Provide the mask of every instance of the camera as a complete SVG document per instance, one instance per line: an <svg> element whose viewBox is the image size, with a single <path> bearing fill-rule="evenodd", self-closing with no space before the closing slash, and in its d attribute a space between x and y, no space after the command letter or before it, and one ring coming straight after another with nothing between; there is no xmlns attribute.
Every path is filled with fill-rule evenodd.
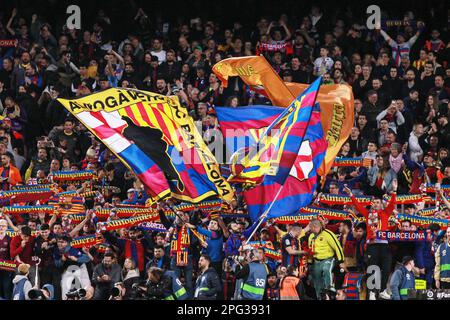
<svg viewBox="0 0 450 320"><path fill-rule="evenodd" d="M81 299L85 297L87 292L86 291L86 290L82 288L78 289L74 289L76 288L72 289L66 294L67 299L70 300L76 300Z"/></svg>
<svg viewBox="0 0 450 320"><path fill-rule="evenodd" d="M325 289L320 293L320 296L321 300L336 300L336 291Z"/></svg>
<svg viewBox="0 0 450 320"><path fill-rule="evenodd" d="M119 286L117 285L116 285L112 288L111 292L111 296L114 298L118 298L122 296L121 290Z"/></svg>
<svg viewBox="0 0 450 320"><path fill-rule="evenodd" d="M48 300L42 291L43 290L37 289L31 289L28 293L28 298L29 296L30 300Z"/></svg>
<svg viewBox="0 0 450 320"><path fill-rule="evenodd" d="M132 284L132 288L130 298L132 300L146 300L148 299L147 294L145 291L146 290L141 289L140 286L146 286L146 282L145 281L141 281L141 282Z"/></svg>

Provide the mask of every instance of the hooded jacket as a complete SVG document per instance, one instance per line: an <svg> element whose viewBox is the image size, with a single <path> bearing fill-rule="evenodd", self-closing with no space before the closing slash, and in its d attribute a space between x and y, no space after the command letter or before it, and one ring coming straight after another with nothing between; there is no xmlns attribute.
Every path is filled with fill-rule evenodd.
<svg viewBox="0 0 450 320"><path fill-rule="evenodd" d="M23 300L21 296L22 292L26 300L30 300L29 296L28 295L29 291L32 289L32 285L27 276L25 275L16 275L13 279L12 283L14 284L14 288L13 292L14 292L13 300ZM25 280L25 282L22 288L19 288L21 280Z"/></svg>

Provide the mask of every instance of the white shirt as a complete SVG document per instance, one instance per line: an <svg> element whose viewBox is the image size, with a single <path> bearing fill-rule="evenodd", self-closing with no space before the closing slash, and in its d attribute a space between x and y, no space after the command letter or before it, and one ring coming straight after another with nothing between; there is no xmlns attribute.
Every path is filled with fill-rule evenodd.
<svg viewBox="0 0 450 320"><path fill-rule="evenodd" d="M334 64L334 63L333 59L329 57L324 58L322 57L318 57L314 62L314 69L316 73L316 75L320 75L321 76L326 73L330 71Z"/></svg>
<svg viewBox="0 0 450 320"><path fill-rule="evenodd" d="M152 51L151 52L152 55L158 57L158 63L161 64L161 63L166 61L166 51L164 50L162 50L158 52Z"/></svg>

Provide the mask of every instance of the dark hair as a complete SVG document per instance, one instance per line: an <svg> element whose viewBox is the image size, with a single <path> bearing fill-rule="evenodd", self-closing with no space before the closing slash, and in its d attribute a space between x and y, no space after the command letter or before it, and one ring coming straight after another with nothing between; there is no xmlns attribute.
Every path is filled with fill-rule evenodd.
<svg viewBox="0 0 450 320"><path fill-rule="evenodd" d="M156 234L156 237L161 237L165 239L165 234L162 232L158 232L160 233Z"/></svg>
<svg viewBox="0 0 450 320"><path fill-rule="evenodd" d="M287 269L287 275L290 276L294 275L294 271L298 268L297 267L296 265L290 265Z"/></svg>
<svg viewBox="0 0 450 320"><path fill-rule="evenodd" d="M106 252L104 255L104 259L106 257L111 257L109 258L113 259L115 258L114 254L110 252Z"/></svg>
<svg viewBox="0 0 450 320"><path fill-rule="evenodd" d="M201 257L202 257L210 263L211 263L211 259L209 255L205 254L202 254Z"/></svg>
<svg viewBox="0 0 450 320"><path fill-rule="evenodd" d="M20 232L22 235L31 236L32 231L30 227L26 226L23 226L20 231Z"/></svg>
<svg viewBox="0 0 450 320"><path fill-rule="evenodd" d="M352 222L349 220L343 220L342 223L348 227L350 230L352 227Z"/></svg>
<svg viewBox="0 0 450 320"><path fill-rule="evenodd" d="M164 270L157 267L150 267L148 270L148 272L154 276L159 280L163 274Z"/></svg>
<svg viewBox="0 0 450 320"><path fill-rule="evenodd" d="M355 230L360 230L361 228L364 232L365 231L367 230L367 226L365 222L361 222L359 223L355 226Z"/></svg>
<svg viewBox="0 0 450 320"><path fill-rule="evenodd" d="M154 249L163 249L164 251L164 247L161 245L156 245L155 244Z"/></svg>

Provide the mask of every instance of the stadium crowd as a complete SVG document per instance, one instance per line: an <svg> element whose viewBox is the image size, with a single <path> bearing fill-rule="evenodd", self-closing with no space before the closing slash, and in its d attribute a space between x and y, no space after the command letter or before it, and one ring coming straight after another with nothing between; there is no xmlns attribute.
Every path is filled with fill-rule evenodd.
<svg viewBox="0 0 450 320"><path fill-rule="evenodd" d="M43 15L22 13L19 7L2 13L0 20L0 40L14 39L13 45L0 47L0 124L0 188L5 192L19 185L52 184L55 172L95 171L95 182L59 183L59 191L75 191L81 195L91 186L96 196L85 199L84 219L72 222L68 215L37 213L9 214L2 211L0 222L0 261L16 261L17 269L0 268L0 297L4 299L251 299L258 300L301 299L408 299L408 290L416 287L415 279L424 280L426 288L450 289L450 257L446 255L450 240L450 230L436 223L417 225L413 219L396 219L398 214L414 215L432 205L423 201L404 205L395 203L396 196L428 193L442 199L430 216L441 220L450 218L450 204L446 198L450 181L450 132L449 115L450 79L448 27L435 23L432 13L408 11L402 16L384 15L381 27L370 31L354 12L333 14L332 9L314 7L292 19L289 13L274 17L261 17L255 22L232 21L228 26L195 16L172 24L154 23L145 9L130 5L134 17L124 22L134 27L125 38L119 38L111 27L118 22L108 16L106 8L98 10L94 19L78 30L48 23ZM333 168L322 187L318 186L314 204L325 209L348 210L357 218L339 221L324 219L288 224L268 220L256 232L253 239L247 239L253 230L251 222L245 215L245 203L238 201L232 217L198 210L166 216L166 207L178 202L159 203L160 221L166 231L145 230L138 226L112 231L99 231L96 210L124 205L144 205L147 197L142 184L109 150L65 109L56 99L79 97L113 87L137 88L165 95L177 95L201 129L206 143L210 143L219 124L213 107L225 106L239 110L239 106L271 104L270 100L253 91L236 76L225 89L210 68L223 58L256 55L264 55L285 82L311 83L317 76L323 76L324 84L348 84L354 89L355 126L337 158L364 158L365 166ZM431 241L390 241L377 238L375 232L380 231L424 231L431 235ZM81 248L71 247L72 239L97 233L103 237L103 243ZM370 287L366 281L366 270L376 265L381 273L380 286ZM322 199L331 195L350 196L351 203L325 204ZM360 204L358 196L373 196L371 203ZM391 26L389 20L399 22Z"/></svg>

